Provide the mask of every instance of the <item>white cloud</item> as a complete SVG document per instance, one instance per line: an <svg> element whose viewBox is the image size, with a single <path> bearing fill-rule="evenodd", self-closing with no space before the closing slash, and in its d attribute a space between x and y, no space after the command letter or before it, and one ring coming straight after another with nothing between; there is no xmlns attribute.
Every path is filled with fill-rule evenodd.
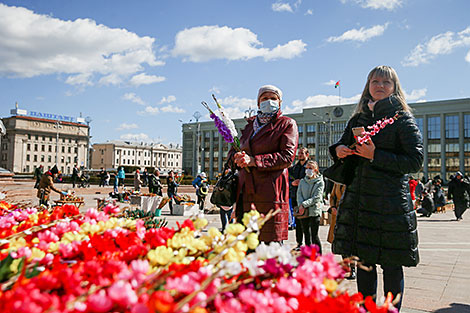
<svg viewBox="0 0 470 313"><path fill-rule="evenodd" d="M150 114L151 115L155 115L159 113L160 111L160 109L158 107L146 106L144 110L145 111L138 111L137 114L142 115L146 115Z"/></svg>
<svg viewBox="0 0 470 313"><path fill-rule="evenodd" d="M163 112L168 113L182 113L187 112L184 109L170 104L161 108L159 109Z"/></svg>
<svg viewBox="0 0 470 313"><path fill-rule="evenodd" d="M220 88L219 88L215 86L212 87L212 88L208 90L209 93L213 93L218 94L220 93Z"/></svg>
<svg viewBox="0 0 470 313"><path fill-rule="evenodd" d="M119 130L123 130L136 129L138 128L138 125L134 123L129 124L125 123L123 123L117 128L115 129Z"/></svg>
<svg viewBox="0 0 470 313"><path fill-rule="evenodd" d="M426 42L421 44L418 44L402 62L402 65L407 66L417 66L424 63L428 63L439 55L451 54L456 48L470 46L470 26L465 29L457 33L450 31L434 36ZM465 59L469 63L470 57L467 55Z"/></svg>
<svg viewBox="0 0 470 313"><path fill-rule="evenodd" d="M156 66L165 64L156 59L153 49L155 39L147 36L141 37L125 29L111 28L89 19L63 20L47 15L37 14L28 9L0 4L0 60L0 75L16 77L31 77L43 75L62 73L71 76L66 78L66 83L76 85L87 85L91 84L90 78L95 77L101 84L118 84L132 75L143 70L145 65Z"/></svg>
<svg viewBox="0 0 470 313"><path fill-rule="evenodd" d="M145 103L141 98L134 93L126 93L125 95L124 93L123 99L128 100L141 105L144 105Z"/></svg>
<svg viewBox="0 0 470 313"><path fill-rule="evenodd" d="M308 9L304 15L313 15L313 10L309 9Z"/></svg>
<svg viewBox="0 0 470 313"><path fill-rule="evenodd" d="M272 4L272 10L276 12L289 12L293 13L293 10L289 3L285 3L277 2Z"/></svg>
<svg viewBox="0 0 470 313"><path fill-rule="evenodd" d="M381 36L384 32L388 26L388 22L383 25L377 25L367 28L362 27L359 29L352 29L345 32L340 36L336 37L330 37L326 40L329 42L342 42L348 40L355 41L364 42L374 37Z"/></svg>
<svg viewBox="0 0 470 313"><path fill-rule="evenodd" d="M136 134L128 133L129 134L124 134L120 136L121 141L122 140L138 142L151 142L153 141L148 135L144 133L140 133Z"/></svg>
<svg viewBox="0 0 470 313"><path fill-rule="evenodd" d="M392 11L399 7L401 7L403 3L403 0L341 0L342 3L350 2L352 1L360 5L364 8L377 9L384 9Z"/></svg>
<svg viewBox="0 0 470 313"><path fill-rule="evenodd" d="M409 94L405 92L405 96L407 101L415 101L425 96L427 92L427 88L421 88L423 89L419 89L411 90L413 91Z"/></svg>
<svg viewBox="0 0 470 313"><path fill-rule="evenodd" d="M162 76L148 75L144 73L139 74L135 75L130 79L130 84L135 86L146 85L165 81L167 79L166 78Z"/></svg>
<svg viewBox="0 0 470 313"><path fill-rule="evenodd" d="M324 83L324 85L330 86L334 86L335 85L337 81L333 80L331 80L329 81Z"/></svg>
<svg viewBox="0 0 470 313"><path fill-rule="evenodd" d="M255 115L257 111L257 104L256 99L242 98L231 96L219 99L218 98L219 103L225 108L225 110L231 119L240 118L245 117L245 111L250 109L253 110Z"/></svg>
<svg viewBox="0 0 470 313"><path fill-rule="evenodd" d="M303 100L295 100L282 111L285 113L300 113L305 108L317 107L326 106L334 106L339 104L339 100L338 96L334 95L316 95L314 96L310 96ZM341 104L346 104L357 103L362 95L358 94L354 96L349 98L341 97Z"/></svg>
<svg viewBox="0 0 470 313"><path fill-rule="evenodd" d="M246 60L258 57L263 57L266 61L281 58L289 59L300 56L305 50L306 44L299 40L293 40L284 45L279 45L273 49L263 48L261 42L257 39L257 35L245 28L237 28L233 29L226 26L220 27L216 25L214 26L203 26L195 27L178 32L175 39L175 45L173 52L173 56L182 56L185 61L199 62L203 62L215 59L242 60Z"/></svg>
<svg viewBox="0 0 470 313"><path fill-rule="evenodd" d="M162 97L161 101L160 99L160 104L166 103L170 103L176 101L176 97L172 95L167 96L169 97Z"/></svg>
<svg viewBox="0 0 470 313"><path fill-rule="evenodd" d="M465 58L466 61L470 63L470 51L469 51Z"/></svg>

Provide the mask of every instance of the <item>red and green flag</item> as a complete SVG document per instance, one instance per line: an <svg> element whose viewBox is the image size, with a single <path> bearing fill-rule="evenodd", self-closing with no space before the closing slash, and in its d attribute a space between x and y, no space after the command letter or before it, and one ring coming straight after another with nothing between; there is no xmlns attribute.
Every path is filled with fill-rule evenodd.
<svg viewBox="0 0 470 313"><path fill-rule="evenodd" d="M340 85L340 81L337 81L335 85L335 88L338 88Z"/></svg>

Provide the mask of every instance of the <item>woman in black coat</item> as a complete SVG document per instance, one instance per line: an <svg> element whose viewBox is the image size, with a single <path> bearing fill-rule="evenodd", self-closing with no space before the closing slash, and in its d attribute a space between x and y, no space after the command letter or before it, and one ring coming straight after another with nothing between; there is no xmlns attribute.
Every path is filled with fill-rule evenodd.
<svg viewBox="0 0 470 313"><path fill-rule="evenodd" d="M390 291L395 297L399 292L403 297L404 279L402 266L416 266L419 262L417 224L416 217L409 191L407 174L416 172L422 167L423 153L422 137L409 107L405 101L398 77L394 69L387 66L378 66L369 73L366 85L354 114L350 120L339 142L330 147L330 151L335 161L339 158L345 158L346 165L353 174L352 182L348 185L339 206L332 251L337 254L358 256L365 265L372 267L370 272L358 268L357 275L358 291L365 296L376 296L377 280L376 264L380 264L383 270L385 296ZM348 148L356 141L351 130L355 127L364 127L367 132L369 127L384 119L389 119L393 117L397 118L394 122L387 125L363 144L359 144L352 148ZM401 307L401 299L397 306Z"/></svg>

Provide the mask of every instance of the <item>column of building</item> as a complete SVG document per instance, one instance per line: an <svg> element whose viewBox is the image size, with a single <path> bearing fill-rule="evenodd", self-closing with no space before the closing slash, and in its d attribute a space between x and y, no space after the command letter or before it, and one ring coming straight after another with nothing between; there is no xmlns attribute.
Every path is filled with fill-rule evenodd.
<svg viewBox="0 0 470 313"><path fill-rule="evenodd" d="M423 135L422 133L423 139L423 146L424 154L423 169L424 177L428 177L428 148L427 150L428 144L428 123L427 116L426 113L423 117Z"/></svg>
<svg viewBox="0 0 470 313"><path fill-rule="evenodd" d="M445 122L446 122L444 113L441 113L440 116L441 123L440 124L440 144L441 148L440 155L441 160L440 175L443 181L447 180L446 179L446 135L445 126L446 128Z"/></svg>
<svg viewBox="0 0 470 313"><path fill-rule="evenodd" d="M459 112L459 168L460 172L465 173L465 167L464 152L465 154L464 147L464 114L463 112Z"/></svg>
<svg viewBox="0 0 470 313"><path fill-rule="evenodd" d="M214 152L213 145L214 138L213 135L213 131L208 131L210 132L209 143L210 147L209 154L209 177L212 178L214 177L213 164L213 156Z"/></svg>

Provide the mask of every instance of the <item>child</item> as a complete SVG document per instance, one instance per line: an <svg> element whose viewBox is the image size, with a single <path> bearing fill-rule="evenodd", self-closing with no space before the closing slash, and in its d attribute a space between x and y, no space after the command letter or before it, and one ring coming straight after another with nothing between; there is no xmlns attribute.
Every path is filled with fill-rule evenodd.
<svg viewBox="0 0 470 313"><path fill-rule="evenodd" d="M305 239L306 245L316 244L318 247L320 255L322 252L321 243L318 234L320 223L320 218L322 211L323 197L324 183L323 178L319 171L317 162L310 160L307 163L305 172L306 176L300 181L297 192L297 202L299 206L299 211L308 210L308 217L300 219Z"/></svg>
<svg viewBox="0 0 470 313"><path fill-rule="evenodd" d="M204 208L205 200L209 190L209 185L206 177L203 178L201 177L202 179L200 183L199 187L196 192L198 200L199 208L199 210L204 211Z"/></svg>

